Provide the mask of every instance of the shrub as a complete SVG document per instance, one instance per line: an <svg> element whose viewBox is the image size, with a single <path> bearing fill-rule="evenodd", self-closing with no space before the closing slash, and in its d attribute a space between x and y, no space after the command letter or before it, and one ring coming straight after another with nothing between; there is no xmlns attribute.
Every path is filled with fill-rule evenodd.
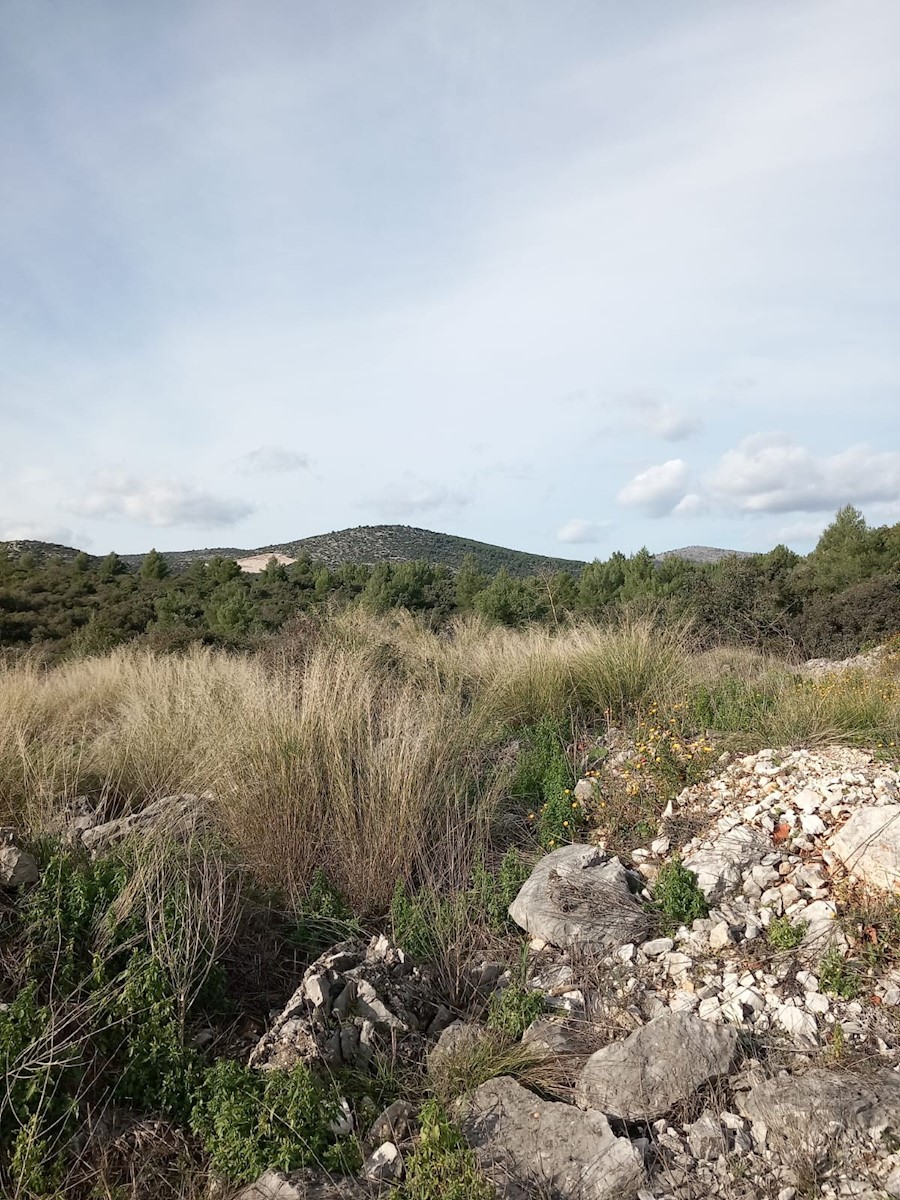
<svg viewBox="0 0 900 1200"><path fill-rule="evenodd" d="M390 1200L493 1200L495 1189L478 1170L474 1156L468 1148L457 1127L451 1123L445 1111L437 1101L431 1100L423 1105L419 1118L420 1127L414 1150L406 1159L406 1176L404 1182L390 1194Z"/></svg>
<svg viewBox="0 0 900 1200"><path fill-rule="evenodd" d="M525 987L517 983L511 983L492 995L489 1005L487 1019L488 1027L515 1039L519 1039L532 1022L547 1009L543 993Z"/></svg>
<svg viewBox="0 0 900 1200"><path fill-rule="evenodd" d="M829 992L847 1000L853 1000L859 995L861 988L860 965L845 959L837 949L830 949L820 962L818 972L819 984L824 992Z"/></svg>
<svg viewBox="0 0 900 1200"><path fill-rule="evenodd" d="M696 876L684 866L678 857L674 857L661 868L654 888L654 905L661 915L664 926L668 931L673 931L682 925L690 925L694 920L708 916L708 907L705 897L697 885Z"/></svg>
<svg viewBox="0 0 900 1200"><path fill-rule="evenodd" d="M334 1088L317 1080L305 1065L299 1064L290 1070L256 1071L222 1059L207 1071L196 1093L191 1125L210 1157L211 1165L234 1183L248 1182L270 1167L288 1171L315 1164L336 1172L349 1171L358 1166L359 1156L355 1143L336 1139L330 1127L340 1114L340 1101Z"/></svg>
<svg viewBox="0 0 900 1200"><path fill-rule="evenodd" d="M788 916L780 916L771 920L766 932L766 938L769 945L772 949L781 952L788 952L799 946L803 940L807 927L807 922L801 921L793 924Z"/></svg>

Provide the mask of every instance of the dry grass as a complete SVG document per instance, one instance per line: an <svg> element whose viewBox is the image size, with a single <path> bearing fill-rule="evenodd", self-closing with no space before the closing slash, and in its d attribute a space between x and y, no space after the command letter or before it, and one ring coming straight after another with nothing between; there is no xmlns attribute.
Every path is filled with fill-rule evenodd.
<svg viewBox="0 0 900 1200"><path fill-rule="evenodd" d="M484 846L507 781L496 754L498 739L545 716L591 724L627 720L655 704L660 711L704 687L709 697L704 724L750 744L786 745L885 737L900 729L900 686L892 679L851 674L824 681L803 680L770 658L744 650L696 654L688 627L661 629L649 620L512 631L465 619L438 635L405 613L377 619L353 609L305 639L301 652L250 658L200 648L178 657L124 650L47 669L26 662L0 667L0 820L34 829L58 828L65 805L83 794L114 813L177 792L213 793L216 818L235 849L260 878L294 896L304 893L315 868L322 867L359 912L384 910L398 879L426 879L452 886L464 882L474 854Z"/></svg>

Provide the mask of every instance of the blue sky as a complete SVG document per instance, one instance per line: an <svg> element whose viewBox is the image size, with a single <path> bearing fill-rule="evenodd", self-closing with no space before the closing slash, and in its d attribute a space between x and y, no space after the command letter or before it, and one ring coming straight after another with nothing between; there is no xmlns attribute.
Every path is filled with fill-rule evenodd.
<svg viewBox="0 0 900 1200"><path fill-rule="evenodd" d="M780 540L806 551L840 504L858 503L872 523L900 521L900 6L893 0L707 2L656 0L398 0L169 2L5 0L0 20L0 535L75 543L95 552L219 545L249 547L354 525L397 521L571 558L699 543L764 550Z"/></svg>

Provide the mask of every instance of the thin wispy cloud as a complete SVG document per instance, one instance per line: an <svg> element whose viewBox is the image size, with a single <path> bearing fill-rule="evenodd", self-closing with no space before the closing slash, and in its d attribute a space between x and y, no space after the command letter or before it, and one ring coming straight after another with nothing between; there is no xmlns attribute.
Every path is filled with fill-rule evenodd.
<svg viewBox="0 0 900 1200"><path fill-rule="evenodd" d="M310 465L309 456L304 453L273 445L263 445L237 458L238 469L244 474L251 475L285 474L308 470Z"/></svg>
<svg viewBox="0 0 900 1200"><path fill-rule="evenodd" d="M593 544L601 541L608 532L611 522L596 522L578 518L574 518L569 520L557 530L557 540L564 543L577 544Z"/></svg>

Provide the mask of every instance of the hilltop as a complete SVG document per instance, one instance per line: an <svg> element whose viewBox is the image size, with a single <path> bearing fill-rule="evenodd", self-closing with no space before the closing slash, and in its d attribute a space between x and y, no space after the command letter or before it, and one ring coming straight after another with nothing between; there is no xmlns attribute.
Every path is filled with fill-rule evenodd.
<svg viewBox="0 0 900 1200"><path fill-rule="evenodd" d="M304 554L332 569L351 564L399 563L420 560L458 570L467 555L473 555L482 571L493 574L505 567L512 576L521 577L565 571L578 575L587 564L582 560L540 555L457 536L404 525L377 525L356 527L253 548L221 547L161 552L170 567L179 569L198 561L219 557L235 560L274 555L295 559ZM80 552L76 548L36 541L18 540L0 543L15 555L30 554L40 563L50 558L69 562ZM712 563L733 554L743 556L747 553L698 545L660 552L655 557L658 562L672 556L698 563ZM122 554L122 560L131 565L140 565L144 554Z"/></svg>

